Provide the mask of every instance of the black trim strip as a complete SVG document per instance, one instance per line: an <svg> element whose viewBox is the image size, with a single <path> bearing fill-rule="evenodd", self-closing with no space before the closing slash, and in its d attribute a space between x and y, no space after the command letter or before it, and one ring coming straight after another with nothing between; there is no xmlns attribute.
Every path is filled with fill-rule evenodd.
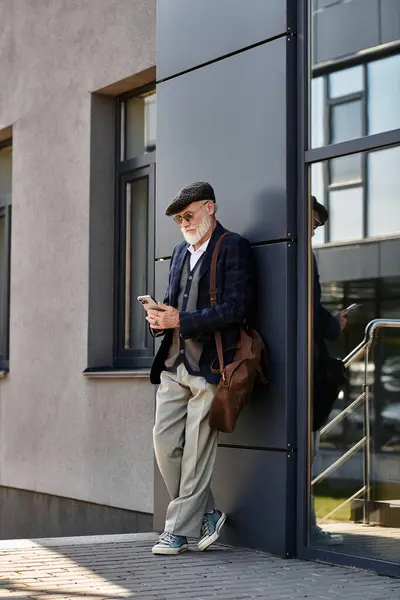
<svg viewBox="0 0 400 600"><path fill-rule="evenodd" d="M171 80L181 76L218 62L227 58L237 55L265 44L287 36L288 35L293 35L293 33L289 31L285 31L285 32L272 37L268 38L248 46L239 49L202 63L197 65L193 67L179 72L156 81L157 85Z"/></svg>
<svg viewBox="0 0 400 600"><path fill-rule="evenodd" d="M280 448L252 446L237 444L238 445L233 444L219 443L218 447L224 448L239 449L247 450L264 451L293 454L297 450L285 448Z"/></svg>
<svg viewBox="0 0 400 600"><path fill-rule="evenodd" d="M391 131L385 132L364 137L319 148L311 149L305 152L305 160L306 164L311 164L347 155L359 153L374 150L382 149L400 144L400 129L396 129Z"/></svg>
<svg viewBox="0 0 400 600"><path fill-rule="evenodd" d="M253 243L252 242L251 247L258 247L270 245L280 243L294 243L296 240L296 238L290 237L286 237L284 238L280 238L272 240L265 241Z"/></svg>
<svg viewBox="0 0 400 600"><path fill-rule="evenodd" d="M251 243L251 247L254 248L259 247L266 246L279 243L296 243L296 238L291 237L288 237L284 238L280 238L272 240L265 241L253 243ZM171 256L167 256L163 257L155 258L155 262L160 262L167 261L171 259Z"/></svg>

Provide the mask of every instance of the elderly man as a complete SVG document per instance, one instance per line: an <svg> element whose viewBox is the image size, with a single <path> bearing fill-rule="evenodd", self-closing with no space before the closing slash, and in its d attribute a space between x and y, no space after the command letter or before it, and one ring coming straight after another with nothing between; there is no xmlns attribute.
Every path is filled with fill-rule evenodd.
<svg viewBox="0 0 400 600"><path fill-rule="evenodd" d="M203 551L216 541L227 516L215 507L210 485L217 451L217 432L209 429L208 416L219 378L215 371L218 367L215 332L221 331L226 365L232 361L239 333L239 327L247 317L251 306L253 287L253 261L249 242L238 234L231 233L222 241L217 267L217 305L211 306L209 293L210 285L210 265L216 243L225 230L215 218L216 207L214 190L209 183L197 182L182 189L165 212L180 226L185 241L176 247L172 255L167 292L163 304L158 304L162 311L148 310L147 319L153 332L165 335L153 364L150 381L160 384L157 392L155 424L153 434L156 459L171 499L166 515L165 530L152 550L153 554L178 554L188 548L187 536L199 537L198 550Z"/></svg>

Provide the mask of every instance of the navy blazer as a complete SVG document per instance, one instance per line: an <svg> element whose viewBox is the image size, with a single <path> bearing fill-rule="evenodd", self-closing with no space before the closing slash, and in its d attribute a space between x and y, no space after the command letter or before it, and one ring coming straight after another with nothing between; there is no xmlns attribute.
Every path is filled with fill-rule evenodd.
<svg viewBox="0 0 400 600"><path fill-rule="evenodd" d="M210 268L212 256L217 240L226 231L218 221L200 265L197 305L195 312L180 311L180 334L185 339L195 339L203 344L203 350L199 365L201 375L210 383L215 384L219 382L220 376L211 372L211 368L219 368L214 333L221 330L225 364L229 364L234 357L240 326L249 315L253 301L254 279L253 259L250 244L246 239L235 233L231 233L222 241L217 266L217 304L212 308L210 301ZM178 298L182 272L188 255L188 244L184 242L175 248L171 260L168 286L164 300L165 304L176 307ZM172 340L173 330L167 330L153 363L150 378L152 383L156 384L160 383L160 374L165 368L165 363Z"/></svg>

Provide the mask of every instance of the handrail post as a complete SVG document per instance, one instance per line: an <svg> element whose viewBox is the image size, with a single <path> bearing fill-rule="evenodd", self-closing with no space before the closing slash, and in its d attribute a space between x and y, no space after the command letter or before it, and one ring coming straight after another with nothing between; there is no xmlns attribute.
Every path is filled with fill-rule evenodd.
<svg viewBox="0 0 400 600"><path fill-rule="evenodd" d="M367 347L364 362L365 366L364 383L364 392L365 396L364 407L364 436L366 439L366 443L364 449L364 471L363 476L365 489L363 507L363 519L364 525L369 525L370 517L370 490L371 482L370 463L371 465L370 456L370 427L369 392L368 371L370 347Z"/></svg>

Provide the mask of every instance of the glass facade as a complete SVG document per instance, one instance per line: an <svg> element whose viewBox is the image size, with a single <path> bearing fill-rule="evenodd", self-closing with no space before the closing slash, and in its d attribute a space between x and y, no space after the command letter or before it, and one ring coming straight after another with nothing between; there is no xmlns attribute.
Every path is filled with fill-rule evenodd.
<svg viewBox="0 0 400 600"><path fill-rule="evenodd" d="M342 331L327 330L314 311L313 393L308 406L313 416L319 404L326 401L329 384L325 371L327 356L340 358L345 362L347 378L337 395L323 424L314 425L310 432L308 516L309 548L317 553L323 551L396 565L400 563L400 205L398 193L400 183L400 3L387 2L365 3L356 0L318 1L309 1L310 15L309 147L306 160L309 168L309 190L328 211L327 224L316 229L312 240L321 282L321 305L332 315L326 319L339 321L339 313L355 303L359 306L348 314ZM377 319L378 334L373 335L370 346L362 346L366 330Z"/></svg>

